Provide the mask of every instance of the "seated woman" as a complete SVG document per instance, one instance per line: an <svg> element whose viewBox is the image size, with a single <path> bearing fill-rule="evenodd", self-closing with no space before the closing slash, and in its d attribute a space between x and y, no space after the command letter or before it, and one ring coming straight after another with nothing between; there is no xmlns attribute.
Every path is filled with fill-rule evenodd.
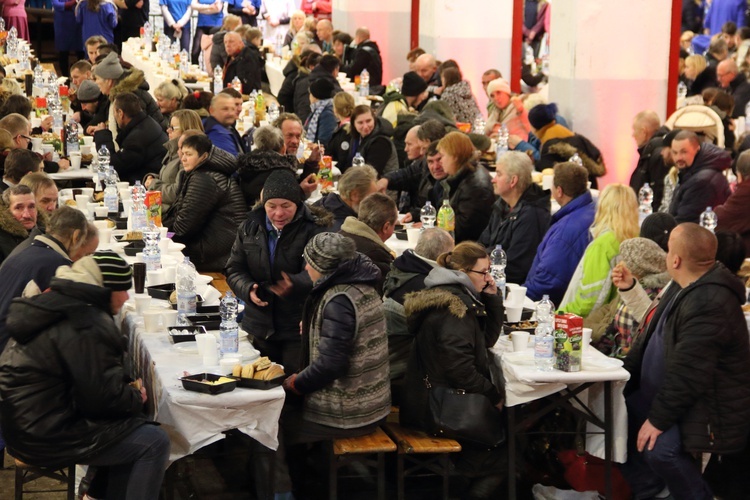
<svg viewBox="0 0 750 500"><path fill-rule="evenodd" d="M498 410L498 425L502 425L500 415L503 404L503 388L493 385L490 373L491 360L488 349L498 339L504 314L503 302L490 273L490 263L485 248L474 242L464 242L457 245L452 252L442 253L437 260L438 264L425 279L425 290L408 295L404 305L410 330L415 339L407 367L405 388L407 392L400 408L401 424L432 432L425 378L433 385L464 390L468 393L483 394ZM460 440L462 447L461 453L451 455L458 472L472 479L469 498L497 498L497 490L504 477L505 449L481 447Z"/></svg>
<svg viewBox="0 0 750 500"><path fill-rule="evenodd" d="M486 91L491 100L494 105L490 109L489 115L485 127L485 134L492 137L496 137L504 124L507 127L509 134L516 136L526 142L530 129L524 115L526 112L518 102L513 101L509 84L504 78L498 78L490 82L487 87Z"/></svg>
<svg viewBox="0 0 750 500"><path fill-rule="evenodd" d="M597 188L597 178L606 174L606 169L601 153L595 145L584 136L573 132L556 121L557 104L552 103L544 105L537 105L529 111L528 118L534 133L538 138L541 144L540 159L536 166L539 171L549 168L553 168L555 164L571 160L576 153L580 157L582 164L589 172L589 179L592 188Z"/></svg>
<svg viewBox="0 0 750 500"><path fill-rule="evenodd" d="M701 55L691 55L685 59L685 66L684 75L690 82L687 94L688 97L701 95L704 89L716 86L716 68L707 64L706 58Z"/></svg>
<svg viewBox="0 0 750 500"><path fill-rule="evenodd" d="M360 105L354 108L351 119L352 129L351 127L350 145L348 157L348 163L345 167L351 166L353 159L358 152L364 159L365 163L375 168L379 176L397 170L399 167L396 149L391 138L393 134L393 128L387 120L380 118L376 118L370 106Z"/></svg>
<svg viewBox="0 0 750 500"><path fill-rule="evenodd" d="M183 171L179 173L178 181L179 185L176 200L165 216L164 223L174 234L173 240L186 245L185 253L195 265L198 271L207 272L221 272L228 259L239 224L244 220L246 209L241 191L235 180L230 177L235 173L236 164L227 160L226 156L216 154L209 139L204 135L195 135L184 140L181 151Z"/></svg>
<svg viewBox="0 0 750 500"><path fill-rule="evenodd" d="M337 120L337 126L334 131L326 149L326 154L332 156L333 161L338 161L338 167L342 173L345 171L344 165L350 166L350 161L348 156L351 137L351 117L355 107L355 100L348 92L339 92L333 98L333 107L334 115Z"/></svg>
<svg viewBox="0 0 750 500"><path fill-rule="evenodd" d="M478 241L490 251L498 244L502 245L507 257L507 265L505 272L508 283L524 283L540 244L546 233L550 223L550 193L532 182L533 163L527 154L519 152L508 152L499 159L496 165L496 175L492 181L495 192L501 198L494 204L489 223L482 233Z"/></svg>
<svg viewBox="0 0 750 500"><path fill-rule="evenodd" d="M337 125L337 121L334 114L332 94L335 88L329 79L321 78L311 82L309 90L310 108L311 112L305 123L306 137L308 141L320 143L325 148L327 148L335 130Z"/></svg>
<svg viewBox="0 0 750 500"><path fill-rule="evenodd" d="M620 245L625 240L636 237L639 233L638 216L638 203L635 193L629 186L615 183L607 186L602 192L598 202L594 222L591 228L592 242L588 245L570 283L559 309L586 318L592 310L612 301L616 295L616 290L612 283L612 272L619 259Z"/></svg>
<svg viewBox="0 0 750 500"><path fill-rule="evenodd" d="M174 112L169 118L170 124L167 130L169 141L164 144L167 153L162 161L162 165L159 174L147 174L142 182L148 190L161 191L163 213L167 211L176 198L178 185L176 180L181 169L181 160L179 151L180 139L189 131L196 133L203 133L203 125L200 117L195 111L182 109Z"/></svg>
<svg viewBox="0 0 750 500"><path fill-rule="evenodd" d="M449 68L443 70L441 74L441 78L444 88L440 98L442 101L446 102L453 112L458 122L468 123L473 124L476 118L481 115L479 108L468 81L463 80L461 72L459 68Z"/></svg>
<svg viewBox="0 0 750 500"><path fill-rule="evenodd" d="M182 102L189 93L183 82L177 79L163 81L154 91L154 94L158 107L165 119L169 121L172 114L181 107Z"/></svg>

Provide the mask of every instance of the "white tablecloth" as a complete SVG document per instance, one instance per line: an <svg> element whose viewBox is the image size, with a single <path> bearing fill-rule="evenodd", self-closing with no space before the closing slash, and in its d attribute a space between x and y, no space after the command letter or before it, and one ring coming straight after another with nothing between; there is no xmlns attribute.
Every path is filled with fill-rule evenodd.
<svg viewBox="0 0 750 500"><path fill-rule="evenodd" d="M284 80L283 69L289 61L283 60L279 62L273 58L268 57L265 66L266 73L268 77L270 89L272 94L277 97ZM293 110L286 110L290 112Z"/></svg>
<svg viewBox="0 0 750 500"><path fill-rule="evenodd" d="M509 352L508 341L502 338L492 350L496 361L502 368L505 381L506 406L515 406L543 398L559 392L567 387L574 387L583 383L612 381L613 419L613 460L624 464L627 457L627 413L623 390L630 376L624 368L609 369L600 371L585 367L587 359L603 363L609 361L607 357L592 347L586 349L582 362L582 370L578 372L564 372L557 370L546 372L535 370L532 348L520 352ZM604 418L604 389L602 384L595 384L578 396L599 418ZM604 434L587 434L587 451L597 457L604 458ZM601 432L601 429L589 423L586 429L590 432Z"/></svg>
<svg viewBox="0 0 750 500"><path fill-rule="evenodd" d="M241 388L219 395L202 394L185 390L179 378L185 370L191 374L206 372L199 354L182 353L176 350L165 332L157 333L145 333L141 317L132 311L125 314L123 327L130 335L130 352L136 372L143 378L149 397L153 399L153 417L161 423L170 436L171 446L170 461L174 461L225 437L223 432L235 428L272 449L278 448L278 423L285 396L283 389L279 387L267 391ZM246 338L241 335L240 352L252 350ZM165 301L151 301L163 305ZM209 370L215 373L218 367Z"/></svg>
<svg viewBox="0 0 750 500"><path fill-rule="evenodd" d="M74 169L76 170L69 169L64 171L60 171L56 173L51 173L47 175L54 180L63 180L86 179L93 179L94 173L90 169L86 168Z"/></svg>

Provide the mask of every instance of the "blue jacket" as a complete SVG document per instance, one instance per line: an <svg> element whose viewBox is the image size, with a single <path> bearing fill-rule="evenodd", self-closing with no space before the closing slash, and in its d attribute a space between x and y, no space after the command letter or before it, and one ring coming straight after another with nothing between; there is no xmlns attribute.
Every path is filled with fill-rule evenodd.
<svg viewBox="0 0 750 500"><path fill-rule="evenodd" d="M226 127L222 125L215 119L209 116L203 122L206 135L212 141L213 145L230 153L235 156L245 152L242 146L241 138L233 127Z"/></svg>
<svg viewBox="0 0 750 500"><path fill-rule="evenodd" d="M551 226L539 246L524 286L527 287L527 296L534 300L540 300L543 294L548 294L555 304L559 305L578 264L591 240L589 230L593 223L596 207L590 192L588 191L571 201L552 216Z"/></svg>
<svg viewBox="0 0 750 500"><path fill-rule="evenodd" d="M735 22L738 28L746 25L745 18L745 12L747 8L746 0L714 0L709 8L704 21L704 27L709 29L711 35L721 33L722 27L725 22L730 21Z"/></svg>
<svg viewBox="0 0 750 500"><path fill-rule="evenodd" d="M53 9L54 9L53 15L55 46L56 51L80 51L82 46L81 35L81 29L76 22L75 11L75 1L71 0L52 0Z"/></svg>
<svg viewBox="0 0 750 500"><path fill-rule="evenodd" d="M77 5L75 13L77 23L81 25L81 34L83 43L92 36L97 35L103 36L110 44L114 42L114 29L117 25L117 9L112 3L106 2L101 3L98 13L88 10L88 0L83 0ZM85 52L85 46L81 47Z"/></svg>

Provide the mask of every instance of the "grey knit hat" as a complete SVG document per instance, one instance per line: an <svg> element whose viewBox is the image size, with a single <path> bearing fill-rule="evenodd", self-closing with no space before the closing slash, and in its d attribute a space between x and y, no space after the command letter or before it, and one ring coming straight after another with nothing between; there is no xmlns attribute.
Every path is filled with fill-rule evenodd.
<svg viewBox="0 0 750 500"><path fill-rule="evenodd" d="M94 75L101 77L99 78L116 80L123 74L124 70L120 62L119 57L115 52L110 52L103 60L94 66L93 71Z"/></svg>
<svg viewBox="0 0 750 500"><path fill-rule="evenodd" d="M648 238L638 237L623 241L620 245L620 254L628 268L637 278L641 279L648 276L659 274L666 272L666 253L660 248L658 244Z"/></svg>
<svg viewBox="0 0 750 500"><path fill-rule="evenodd" d="M325 232L317 235L310 240L306 246L303 253L306 262L314 269L324 275L332 274L339 266L343 262L354 258L356 254L356 243L350 238L337 233Z"/></svg>
<svg viewBox="0 0 750 500"><path fill-rule="evenodd" d="M273 170L264 183L262 193L262 203L266 203L268 200L277 198L289 200L297 204L302 201L302 191L294 175L289 169L283 168L279 168Z"/></svg>
<svg viewBox="0 0 750 500"><path fill-rule="evenodd" d="M77 100L81 103L88 103L97 102L101 96L101 92L98 86L94 81L90 80L84 80L79 87L76 96Z"/></svg>
<svg viewBox="0 0 750 500"><path fill-rule="evenodd" d="M132 270L125 260L115 253L111 251L101 251L93 253L92 257L96 263L103 277L103 287L107 288L113 291L126 291L130 289L132 285Z"/></svg>
<svg viewBox="0 0 750 500"><path fill-rule="evenodd" d="M668 242L671 231L676 227L677 223L675 219L671 214L658 212L645 217L641 225L640 232L640 236L656 242L665 252L668 251Z"/></svg>

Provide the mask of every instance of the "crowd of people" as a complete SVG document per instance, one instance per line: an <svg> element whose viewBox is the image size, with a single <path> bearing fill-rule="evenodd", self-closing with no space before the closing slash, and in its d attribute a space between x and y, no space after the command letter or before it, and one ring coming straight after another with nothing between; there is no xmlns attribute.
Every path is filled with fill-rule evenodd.
<svg viewBox="0 0 750 500"><path fill-rule="evenodd" d="M185 20L192 8L200 13L191 57L201 59L194 43L211 37L210 63L241 79L243 89L189 93L181 80L166 81L151 92L141 69L120 57L116 45L101 31L85 41L87 58L70 65L75 117L98 146L107 145L118 177L162 192L164 222L199 271L225 273L230 289L246 304L241 326L259 353L284 366L287 397L281 419L279 450L256 450L257 482L268 481L268 467L275 467L273 490L278 496L299 493L304 483L304 444L371 433L398 404L402 422L432 432L424 382L483 395L502 416L505 388L491 376L498 363L488 349L497 343L505 318L503 296L491 272L489 253L500 244L507 255L506 281L524 286L530 299L551 298L559 312L578 314L593 331L591 344L606 355L623 359L632 377L626 388L630 450L622 470L637 498L712 498L712 494L743 499L742 480L731 468L748 460L750 424L750 340L742 310L747 292L738 276L749 238L750 152L712 144L716 136L666 127L652 110L635 115L632 134L640 155L628 185L613 182L596 191L606 168L600 150L536 93L516 95L496 68L481 75L489 107L480 110L456 60L441 61L420 49L409 52L410 70L395 82L382 82L383 61L367 27L358 28L353 37L333 29L325 2L303 2L303 11L285 10L283 1L230 4L230 14L217 18L221 2L189 2L162 1L167 32L187 46L192 38ZM167 437L140 414L147 392L127 379L112 317L121 309L131 284L130 271L116 254L97 251L97 232L75 208L57 206L57 188L45 174L70 166L29 152L31 106L5 79L0 94L0 145L4 149L0 214L0 280L8 285L0 298L0 425L10 452L28 463L50 466L73 462L98 466L111 491L127 491L127 498L156 498L169 448ZM275 121L239 134L243 95L265 86L261 32L253 27L259 15L293 52L277 99L285 109ZM684 66L689 90L724 115L730 129L744 91L743 61L717 60L711 77L691 55ZM495 498L506 477L507 450L464 441L454 461L468 498ZM399 222L420 224L420 212L427 202L437 209L448 203L456 213L453 231L424 227L416 247L398 256L387 246ZM366 68L371 90L384 96L380 106L360 105L338 85L338 71L356 78ZM332 156L341 172L336 189L311 203L322 155ZM548 13L547 2L535 2L538 9L526 37L533 45ZM638 193L646 182L653 188L652 214L644 218ZM715 233L697 224L707 206L719 216ZM705 479L691 452L712 453ZM506 133L508 152L489 151ZM692 87L708 78L725 90ZM67 389L46 399L44 386ZM92 369L108 373L104 382L91 377ZM81 367L81 354L97 359ZM736 172L737 184L726 179L729 170Z"/></svg>

